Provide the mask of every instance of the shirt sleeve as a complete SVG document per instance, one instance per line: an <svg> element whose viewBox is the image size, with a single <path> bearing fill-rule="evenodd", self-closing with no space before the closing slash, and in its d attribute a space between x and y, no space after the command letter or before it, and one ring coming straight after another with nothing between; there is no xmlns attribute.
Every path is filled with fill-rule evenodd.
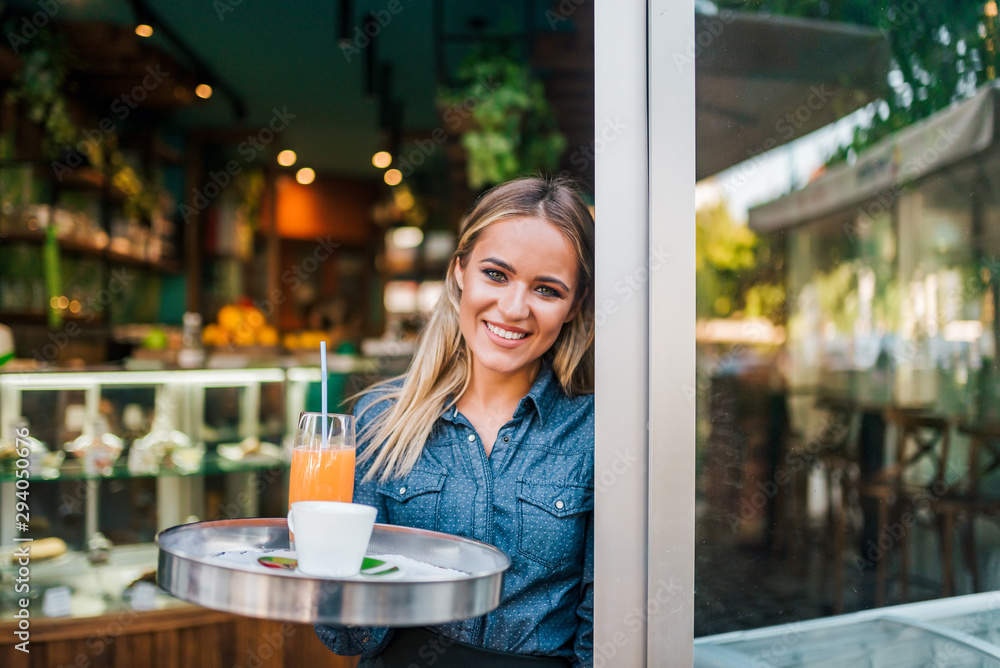
<svg viewBox="0 0 1000 668"><path fill-rule="evenodd" d="M315 630L320 640L334 653L343 656L351 656L360 655L365 658L371 658L384 650L392 637L392 629L388 627L364 627L315 625ZM376 493L377 481L361 482L364 476L370 468L371 460L356 465L353 502L373 506L377 509L376 523L388 523L387 509L383 497ZM356 420L356 431L360 432L364 424L384 408L380 406L375 406ZM355 409L355 415L359 415L363 409L373 403L372 392L360 399ZM359 457L368 444L359 443L355 454Z"/></svg>
<svg viewBox="0 0 1000 668"><path fill-rule="evenodd" d="M574 642L574 653L573 664L574 668L581 668L593 666L593 612L594 586L594 514L592 510L588 515L586 526L584 570L581 582L581 593L580 602L577 607L578 624Z"/></svg>

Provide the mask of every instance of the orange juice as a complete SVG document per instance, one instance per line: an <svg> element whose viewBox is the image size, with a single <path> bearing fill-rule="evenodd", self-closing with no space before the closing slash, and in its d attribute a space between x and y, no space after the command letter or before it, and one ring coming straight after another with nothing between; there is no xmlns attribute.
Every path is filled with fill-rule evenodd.
<svg viewBox="0 0 1000 668"><path fill-rule="evenodd" d="M296 501L329 501L352 502L355 467L355 449L351 447L337 448L320 448L304 445L294 447L291 467L289 489L289 507Z"/></svg>

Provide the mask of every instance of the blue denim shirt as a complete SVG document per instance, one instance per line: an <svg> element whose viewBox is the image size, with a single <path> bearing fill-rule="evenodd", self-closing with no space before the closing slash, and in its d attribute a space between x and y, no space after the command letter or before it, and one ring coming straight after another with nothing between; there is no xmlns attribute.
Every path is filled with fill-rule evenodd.
<svg viewBox="0 0 1000 668"><path fill-rule="evenodd" d="M567 398L548 366L544 364L533 386L518 405L511 420L500 429L489 457L473 425L454 407L440 416L415 466L408 476L385 483L360 481L369 468L368 462L357 467L354 500L378 508L377 522L441 531L493 544L510 556L512 565L505 575L500 607L485 616L429 628L438 634L477 646L514 653L567 657L576 666L592 665L593 589L594 422L593 395ZM374 656L387 646L393 630L386 628L316 626L318 637L336 654ZM373 391L360 399L355 409L358 432L373 416L389 406ZM369 444L359 443L359 453Z"/></svg>

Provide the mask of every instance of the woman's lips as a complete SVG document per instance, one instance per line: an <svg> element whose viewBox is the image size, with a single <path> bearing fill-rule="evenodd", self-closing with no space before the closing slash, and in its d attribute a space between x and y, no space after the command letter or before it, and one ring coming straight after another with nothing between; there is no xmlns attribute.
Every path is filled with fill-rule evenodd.
<svg viewBox="0 0 1000 668"><path fill-rule="evenodd" d="M519 331L514 329L507 330L501 326L483 320L483 325L490 340L501 346L511 348L516 347L529 338L531 334L522 330ZM490 327L513 332L516 334L525 334L525 336L518 338L507 338L499 334Z"/></svg>

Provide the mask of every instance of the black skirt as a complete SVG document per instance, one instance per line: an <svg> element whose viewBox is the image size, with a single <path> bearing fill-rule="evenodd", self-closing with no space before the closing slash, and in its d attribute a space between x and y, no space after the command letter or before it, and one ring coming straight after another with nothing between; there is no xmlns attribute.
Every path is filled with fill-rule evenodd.
<svg viewBox="0 0 1000 668"><path fill-rule="evenodd" d="M400 628L395 630L386 649L374 658L360 660L358 668L445 668L529 668L568 668L571 664L567 659L559 657L545 657L502 652L478 647L450 639L421 628Z"/></svg>

